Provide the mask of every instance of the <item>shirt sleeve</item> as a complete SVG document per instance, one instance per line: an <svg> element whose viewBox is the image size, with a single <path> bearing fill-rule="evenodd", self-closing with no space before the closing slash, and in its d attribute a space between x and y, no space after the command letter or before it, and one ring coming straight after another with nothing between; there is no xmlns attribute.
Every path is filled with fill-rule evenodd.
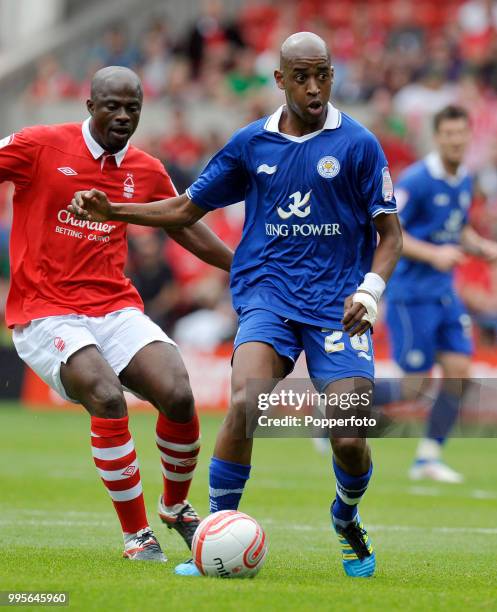
<svg viewBox="0 0 497 612"><path fill-rule="evenodd" d="M22 186L29 183L32 177L36 154L36 145L27 138L24 130L6 137L0 140L0 182L6 181L10 181L19 186Z"/></svg>
<svg viewBox="0 0 497 612"><path fill-rule="evenodd" d="M370 215L373 218L380 214L397 213L397 208L393 185L387 161L383 151L377 139L371 134L364 142L361 154L360 173L359 177L361 189L365 204Z"/></svg>
<svg viewBox="0 0 497 612"><path fill-rule="evenodd" d="M177 196L178 193L168 173L159 161L157 180L154 188L149 197L151 202L168 199Z"/></svg>
<svg viewBox="0 0 497 612"><path fill-rule="evenodd" d="M231 139L209 162L199 177L186 191L189 198L198 206L208 211L228 206L244 200L248 182L245 167L242 156L242 145L238 132Z"/></svg>

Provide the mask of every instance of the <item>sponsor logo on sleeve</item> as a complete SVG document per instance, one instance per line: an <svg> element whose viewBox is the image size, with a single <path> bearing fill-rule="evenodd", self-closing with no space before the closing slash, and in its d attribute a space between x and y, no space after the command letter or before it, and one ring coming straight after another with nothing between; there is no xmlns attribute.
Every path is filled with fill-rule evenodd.
<svg viewBox="0 0 497 612"><path fill-rule="evenodd" d="M393 199L394 193L393 183L391 177L388 166L382 169L382 197L385 202L389 202Z"/></svg>

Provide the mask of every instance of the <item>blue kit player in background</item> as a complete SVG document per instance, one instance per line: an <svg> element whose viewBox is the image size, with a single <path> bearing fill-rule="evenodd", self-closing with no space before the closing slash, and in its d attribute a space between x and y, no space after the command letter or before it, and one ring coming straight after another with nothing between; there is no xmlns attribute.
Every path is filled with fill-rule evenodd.
<svg viewBox="0 0 497 612"><path fill-rule="evenodd" d="M441 461L442 447L457 419L461 399L469 383L472 347L470 318L455 291L453 283L453 269L470 252L492 261L497 258L497 244L482 238L468 225L468 210L472 201L473 181L462 164L470 135L469 115L462 107L448 106L434 116L434 136L437 150L405 170L396 184L396 194L403 231L403 255L391 279L386 293L387 307L386 317L394 359L406 375L403 381L377 381L375 388L375 404L412 398L423 391L435 362L441 366L443 379L439 393L431 408L425 438L420 441L415 461L410 470L410 478L417 480L424 478L453 483L462 482L462 476Z"/></svg>
<svg viewBox="0 0 497 612"><path fill-rule="evenodd" d="M286 104L271 115L240 129L209 163L199 178L182 196L148 205L110 204L102 191L77 192L69 209L86 220L110 218L139 224L167 227L189 226L208 212L244 200L246 215L242 239L235 253L231 277L233 302L240 319L234 346L231 406L218 436L210 468L210 511L237 509L249 475L253 440L246 432L258 414L256 393L252 394L248 380L259 380L265 393L290 372L301 351L305 352L310 376L325 393L372 392L374 365L370 329L376 318L378 301L401 253L401 234L387 161L374 135L329 103L333 74L328 48L320 37L303 31L291 36L282 44L280 69L275 71L276 85L285 92ZM375 557L370 540L356 509L372 475L371 452L364 437L331 437L337 494L331 509L332 523L340 541L345 572L351 576L371 576L375 568ZM198 574L194 563L178 565L177 573Z"/></svg>

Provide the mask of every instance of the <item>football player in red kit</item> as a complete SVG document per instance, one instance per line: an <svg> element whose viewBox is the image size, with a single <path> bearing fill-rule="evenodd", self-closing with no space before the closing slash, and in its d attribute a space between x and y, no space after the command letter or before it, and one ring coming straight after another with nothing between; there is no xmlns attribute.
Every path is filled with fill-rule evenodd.
<svg viewBox="0 0 497 612"><path fill-rule="evenodd" d="M162 521L179 532L189 546L200 517L186 500L199 450L199 426L187 373L175 343L144 314L141 298L123 271L127 255L126 224L89 222L76 219L66 208L75 191L93 186L105 191L113 200L148 202L175 196L176 191L161 162L128 143L140 119L143 95L140 80L134 72L122 67L107 67L95 73L87 106L90 116L85 122L27 128L0 141L0 180L15 183L14 210L10 247L11 263L11 283L6 310L7 323L13 330L13 339L20 357L63 398L82 404L91 416L91 447L96 468L113 502L124 534L124 556L132 560L167 560L147 520L137 457L128 427L127 408L122 388L127 388L153 404L158 411L156 431L165 488L159 499L159 515ZM200 221L190 228L167 232L170 236L201 259L228 272L233 253Z"/></svg>

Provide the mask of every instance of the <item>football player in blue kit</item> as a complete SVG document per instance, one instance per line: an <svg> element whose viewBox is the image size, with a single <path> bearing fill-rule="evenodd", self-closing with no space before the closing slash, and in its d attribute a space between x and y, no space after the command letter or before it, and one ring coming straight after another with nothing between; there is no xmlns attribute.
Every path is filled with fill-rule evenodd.
<svg viewBox="0 0 497 612"><path fill-rule="evenodd" d="M435 363L441 366L443 381L429 415L425 437L419 443L416 457L408 475L416 481L423 478L458 484L464 477L441 461L442 447L457 419L461 399L469 384L472 348L470 318L454 289L454 268L469 252L491 261L497 259L497 244L478 235L468 222L468 210L472 201L473 181L462 163L470 135L468 112L457 106L448 106L435 115L433 124L436 150L404 171L396 185L396 195L403 232L403 255L391 279L386 293L387 311L386 317L394 359L406 375L402 381L376 381L375 404L413 398L426 390L427 380Z"/></svg>
<svg viewBox="0 0 497 612"><path fill-rule="evenodd" d="M182 196L144 205L110 204L105 195L95 190L77 193L69 209L83 218L97 219L110 218L138 224L167 227L190 225L208 212L245 200L245 220L242 239L235 253L231 274L232 299L240 321L234 345L231 406L219 433L210 466L210 511L237 509L249 475L253 441L245 432L257 415L257 396L248 389L250 380L266 381L266 392L291 371L300 353L304 350L310 375L320 391L332 394L372 391L374 372L373 350L370 329L375 322L378 302L401 253L401 233L387 162L378 141L367 129L329 103L333 74L327 44L314 33L302 32L292 35L282 44L280 68L274 72L277 86L285 92L286 102L276 112L239 130L208 164L204 171ZM368 485L372 472L371 453L365 437L335 437L330 433L337 495L331 507L331 520L342 547L342 563L348 576L366 577L374 574L376 554L356 508ZM194 563L188 562L177 567L177 573L199 575Z"/></svg>

